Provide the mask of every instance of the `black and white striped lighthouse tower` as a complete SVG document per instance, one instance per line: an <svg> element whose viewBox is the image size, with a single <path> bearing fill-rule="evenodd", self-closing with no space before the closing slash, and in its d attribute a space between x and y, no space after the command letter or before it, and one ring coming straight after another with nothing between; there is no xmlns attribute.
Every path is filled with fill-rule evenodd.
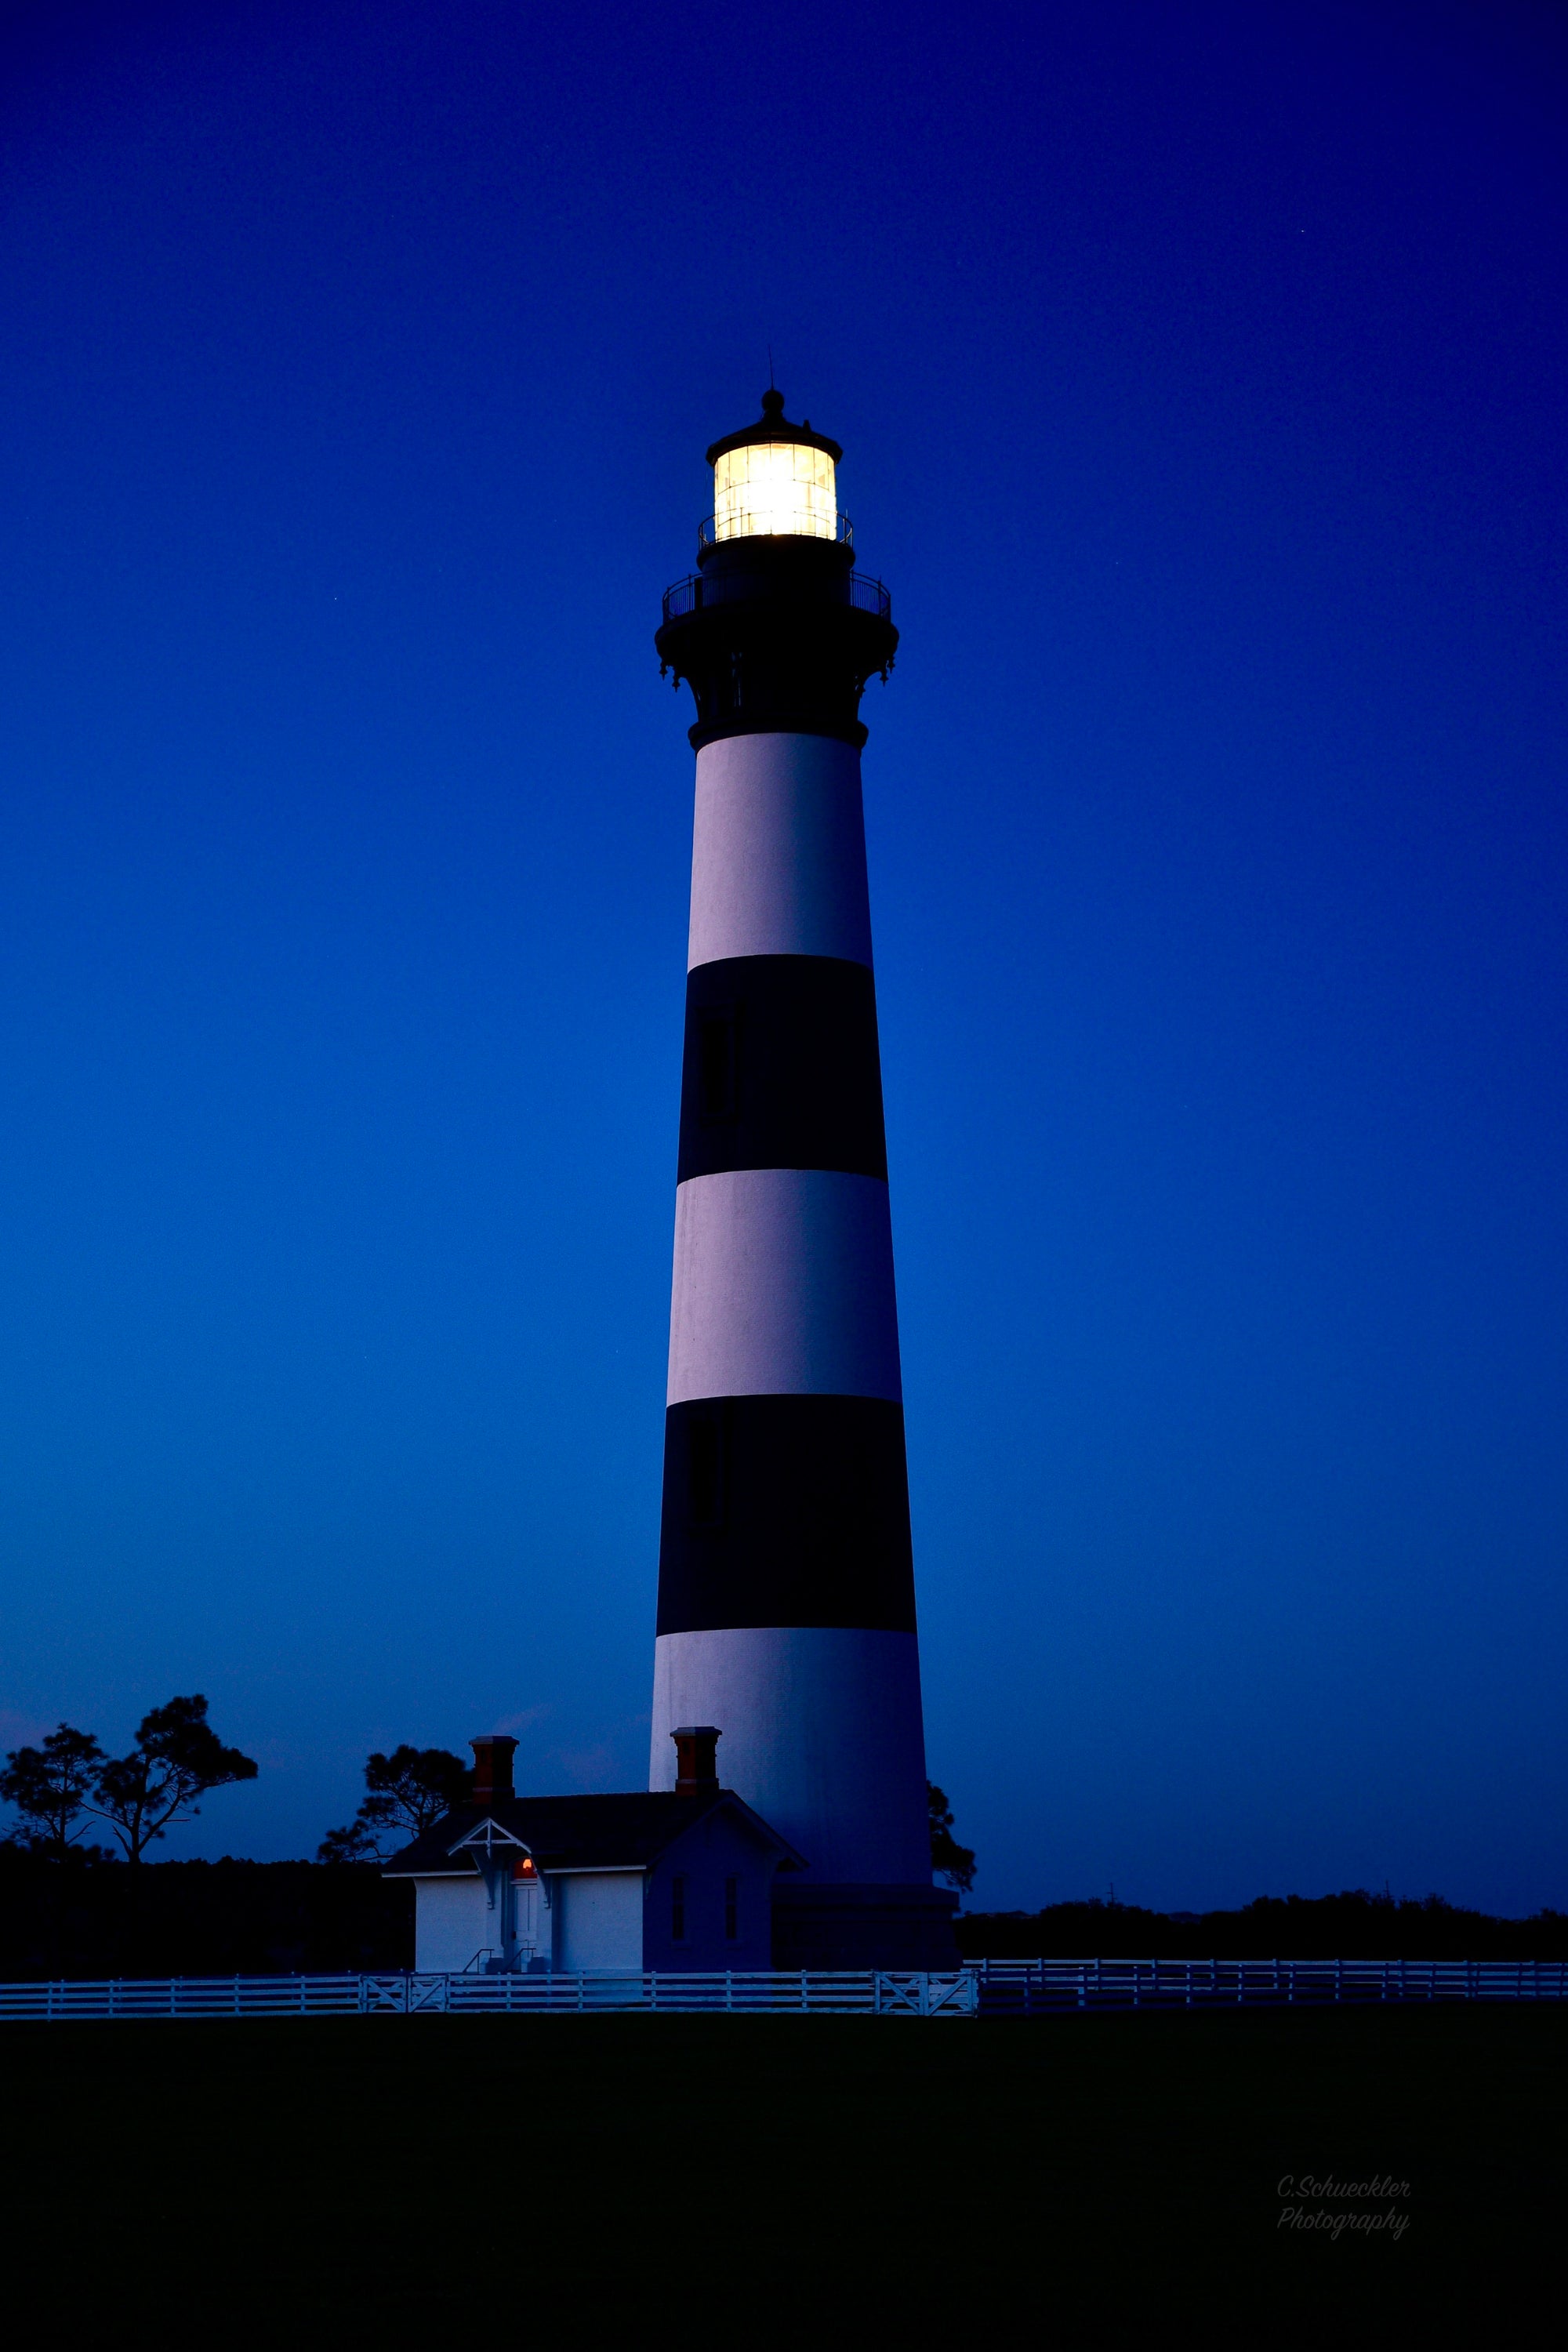
<svg viewBox="0 0 1568 2352"><path fill-rule="evenodd" d="M837 444L784 418L783 395L769 391L758 423L713 445L714 512L700 531L699 571L667 592L657 650L695 698L696 790L650 1784L674 1786L678 1727L719 1727L721 1776L806 1857L807 1870L781 1878L773 1915L777 1964L921 1966L952 1957L952 1897L931 1888L903 1419L861 798L859 698L870 676L888 673L898 640L884 587L855 572L850 527L837 509Z"/></svg>

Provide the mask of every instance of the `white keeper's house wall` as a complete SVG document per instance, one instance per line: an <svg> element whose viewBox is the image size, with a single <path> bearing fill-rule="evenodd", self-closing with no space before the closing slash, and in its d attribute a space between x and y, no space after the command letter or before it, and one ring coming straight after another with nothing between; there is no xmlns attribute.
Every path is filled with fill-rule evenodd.
<svg viewBox="0 0 1568 2352"><path fill-rule="evenodd" d="M483 1881L474 1871L461 1876L431 1876L416 1879L416 1969L424 1972L461 1972L473 1966L476 1955L489 1944L489 1908Z"/></svg>
<svg viewBox="0 0 1568 2352"><path fill-rule="evenodd" d="M552 1967L564 1971L640 1970L647 1965L643 1954L644 1872L604 1870L572 1874L550 1874L547 1879L552 1916Z"/></svg>
<svg viewBox="0 0 1568 2352"><path fill-rule="evenodd" d="M772 1903L777 1852L763 1845L744 1812L712 1812L663 1853L646 1881L642 1929L643 1966L649 1969L765 1969L772 1966Z"/></svg>
<svg viewBox="0 0 1568 2352"><path fill-rule="evenodd" d="M548 1967L570 1972L643 1969L644 1872L638 1869L548 1874L533 1899L543 1910L536 1952ZM493 1911L483 1880L474 1872L463 1877L426 1876L416 1879L416 1969L422 1972L463 1972L500 1953Z"/></svg>

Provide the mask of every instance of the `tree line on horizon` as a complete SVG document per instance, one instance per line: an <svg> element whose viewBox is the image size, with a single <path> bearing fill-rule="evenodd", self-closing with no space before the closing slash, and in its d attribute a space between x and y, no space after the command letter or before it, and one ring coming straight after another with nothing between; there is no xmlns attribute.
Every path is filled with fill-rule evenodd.
<svg viewBox="0 0 1568 2352"><path fill-rule="evenodd" d="M127 1867L66 1868L13 1841L0 1841L0 1980L386 1972L409 1969L416 1955L413 1886L384 1877L374 1864L331 1867L310 1861L170 1860ZM1054 1905L1032 1914L962 1913L956 1922L960 1950L966 1958L1358 1958L1568 1961L1568 1916L1544 1910L1528 1921L1497 1919L1435 1898L1402 1903L1359 1889L1316 1898L1265 1898L1237 1911L1183 1917L1098 1902Z"/></svg>
<svg viewBox="0 0 1568 2352"><path fill-rule="evenodd" d="M207 1721L208 1700L200 1694L175 1697L144 1717L127 1757L108 1757L94 1736L62 1722L38 1744L10 1751L0 1772L0 1796L20 1817L23 1848L52 1861L109 1862L112 1851L86 1842L86 1823L100 1819L111 1830L128 1863L140 1865L146 1850L181 1820L199 1814L199 1799L218 1788L257 1779L257 1762L221 1741ZM372 1751L363 1770L367 1792L352 1822L328 1832L316 1852L318 1864L384 1866L395 1853L470 1797L473 1769L452 1751L402 1743L390 1752ZM974 1852L957 1843L952 1809L942 1790L927 1781L931 1870L961 1893L971 1891L976 1866Z"/></svg>
<svg viewBox="0 0 1568 2352"><path fill-rule="evenodd" d="M1347 1957L1484 1955L1486 1944L1527 1942L1539 1956L1568 1957L1568 1914L1545 1906L1523 1921L1500 1919L1432 1894L1415 1900L1362 1888L1319 1896L1260 1896L1244 1906L1205 1913L1153 1911L1108 1897L1053 1904L1037 1912L963 1912L957 1922L963 1952L973 1958L1160 1950L1173 1958L1275 1951L1310 1958L1320 1950ZM258 1779L258 1764L214 1731L204 1695L177 1696L145 1715L125 1756L110 1757L94 1736L63 1722L39 1742L10 1751L0 1769L0 1798L19 1816L20 1834L0 1844L19 1859L142 1866L149 1849L200 1811L201 1800L216 1790ZM389 1752L373 1751L363 1767L366 1793L351 1822L327 1832L311 1864L195 1865L196 1869L375 1871L471 1796L472 1767L451 1750L401 1743ZM975 1853L957 1842L952 1809L940 1786L927 1782L932 1874L963 1895L973 1892ZM110 1829L121 1853L87 1840L94 1821Z"/></svg>
<svg viewBox="0 0 1568 2352"><path fill-rule="evenodd" d="M1545 1906L1522 1920L1497 1916L1432 1894L1419 1898L1395 1897L1386 1886L1381 1893L1356 1887L1313 1897L1259 1895L1244 1906L1205 1912L1160 1912L1101 1897L1048 1905L1037 1912L967 1913L956 1923L965 1958L1568 1958L1568 1914Z"/></svg>
<svg viewBox="0 0 1568 2352"><path fill-rule="evenodd" d="M1353 1888L1319 1897L1260 1896L1245 1906L1205 1913L1157 1912L1107 1897L1050 1905L1035 1913L969 1911L958 1920L963 1950L974 1958L1159 1948L1173 1958L1226 1955L1227 1946L1313 1958L1313 1947L1365 1956L1454 1952L1526 1931L1531 1946L1568 1955L1568 1915L1545 1906L1523 1922L1499 1919L1433 1894L1418 1899L1394 1897L1386 1887L1381 1895ZM197 1694L176 1696L145 1715L125 1756L110 1757L94 1736L63 1722L39 1743L11 1750L0 1769L0 1797L18 1816L21 1833L0 1846L51 1863L143 1864L148 1849L200 1811L201 1800L217 1789L257 1780L257 1761L222 1741L208 1721L208 1700ZM471 1796L472 1768L450 1749L405 1743L368 1755L363 1770L366 1793L352 1821L324 1836L312 1864L233 1864L248 1870L376 1870ZM977 1868L974 1852L957 1842L952 1806L940 1786L927 1782L932 1874L963 1895L972 1893ZM110 1830L121 1853L86 1838L95 1820Z"/></svg>
<svg viewBox="0 0 1568 2352"><path fill-rule="evenodd" d="M254 1780L259 1769L255 1760L221 1741L207 1721L208 1700L198 1694L175 1697L144 1716L127 1755L109 1757L95 1736L63 1722L39 1744L10 1751L0 1772L0 1799L14 1807L22 1822L22 1843L50 1859L112 1860L111 1851L84 1843L86 1821L100 1820L112 1832L129 1864L139 1865L148 1846L161 1840L179 1819L200 1813L200 1799L217 1788Z"/></svg>

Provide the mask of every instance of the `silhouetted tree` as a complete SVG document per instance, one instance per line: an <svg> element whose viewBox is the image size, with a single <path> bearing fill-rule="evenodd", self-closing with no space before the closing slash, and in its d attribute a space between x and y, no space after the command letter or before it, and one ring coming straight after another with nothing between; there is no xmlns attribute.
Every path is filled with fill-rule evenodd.
<svg viewBox="0 0 1568 2352"><path fill-rule="evenodd" d="M0 1775L0 1798L14 1807L23 1822L25 1843L34 1850L61 1860L77 1845L82 1832L76 1828L95 1789L98 1772L105 1759L97 1738L63 1722L43 1740L41 1748L26 1746L9 1753Z"/></svg>
<svg viewBox="0 0 1568 2352"><path fill-rule="evenodd" d="M435 1748L421 1750L405 1742L389 1755L373 1751L363 1769L368 1793L352 1824L330 1832L317 1851L321 1863L386 1862L396 1850L431 1827L470 1795L471 1769L452 1752Z"/></svg>
<svg viewBox="0 0 1568 2352"><path fill-rule="evenodd" d="M953 1815L944 1791L928 1780L928 1798L931 1869L952 1886L966 1894L972 1889L976 1866L974 1851L959 1845L953 1835Z"/></svg>
<svg viewBox="0 0 1568 2352"><path fill-rule="evenodd" d="M182 1811L199 1812L198 1799L215 1788L257 1778L258 1765L236 1748L224 1746L206 1721L208 1701L200 1694L175 1697L142 1718L132 1750L124 1758L107 1760L97 1769L94 1784L95 1803L87 1809L110 1823L132 1865L139 1864L145 1847L163 1836L168 1826Z"/></svg>

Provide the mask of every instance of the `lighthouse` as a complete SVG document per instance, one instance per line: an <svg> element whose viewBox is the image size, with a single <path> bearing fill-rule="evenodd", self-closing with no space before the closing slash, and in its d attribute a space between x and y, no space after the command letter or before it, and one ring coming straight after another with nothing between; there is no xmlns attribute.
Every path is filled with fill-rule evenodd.
<svg viewBox="0 0 1568 2352"><path fill-rule="evenodd" d="M667 590L656 646L666 670L694 695L696 782L649 1786L677 1786L677 1732L719 1730L722 1778L802 1858L774 1886L773 1950L777 1966L926 1967L952 1960L953 1899L931 1885L904 1425L861 794L862 690L891 667L898 641L886 587L856 571L851 527L837 503L837 443L785 417L784 395L770 389L758 422L710 447L714 509L700 528L697 571Z"/></svg>

